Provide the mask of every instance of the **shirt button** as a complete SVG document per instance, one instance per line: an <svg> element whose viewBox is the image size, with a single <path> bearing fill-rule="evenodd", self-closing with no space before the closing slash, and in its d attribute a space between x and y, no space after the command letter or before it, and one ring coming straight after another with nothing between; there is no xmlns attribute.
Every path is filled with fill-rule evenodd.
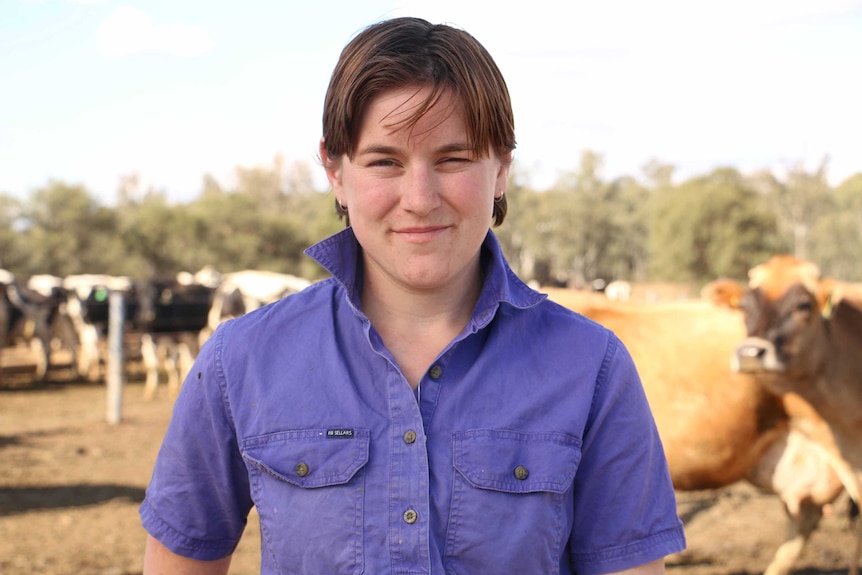
<svg viewBox="0 0 862 575"><path fill-rule="evenodd" d="M525 480L529 476L529 472L527 468L523 466L519 466L515 468L514 473L515 477L519 480Z"/></svg>
<svg viewBox="0 0 862 575"><path fill-rule="evenodd" d="M439 365L434 365L430 370L429 374L432 379L436 380L440 378L442 374L442 369Z"/></svg>
<svg viewBox="0 0 862 575"><path fill-rule="evenodd" d="M412 444L414 443L416 439L416 435L415 431L411 430L409 430L403 434L403 439L406 444Z"/></svg>
<svg viewBox="0 0 862 575"><path fill-rule="evenodd" d="M295 470L298 476L300 477L304 477L308 475L309 469L306 463L300 463L296 465Z"/></svg>
<svg viewBox="0 0 862 575"><path fill-rule="evenodd" d="M418 518L418 514L415 510L409 509L403 513L403 519L407 524L412 524L416 522Z"/></svg>

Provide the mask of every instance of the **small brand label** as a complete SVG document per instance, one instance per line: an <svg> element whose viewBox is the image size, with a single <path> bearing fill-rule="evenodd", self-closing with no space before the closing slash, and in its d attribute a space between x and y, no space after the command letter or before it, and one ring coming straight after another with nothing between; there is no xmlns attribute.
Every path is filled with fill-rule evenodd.
<svg viewBox="0 0 862 575"><path fill-rule="evenodd" d="M354 429L328 429L325 435L329 438L354 438Z"/></svg>

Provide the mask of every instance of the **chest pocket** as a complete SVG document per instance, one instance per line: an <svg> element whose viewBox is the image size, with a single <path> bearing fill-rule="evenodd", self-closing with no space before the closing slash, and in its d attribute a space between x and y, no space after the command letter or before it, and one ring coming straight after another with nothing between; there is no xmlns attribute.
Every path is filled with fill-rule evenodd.
<svg viewBox="0 0 862 575"><path fill-rule="evenodd" d="M572 485L580 460L580 439L563 433L525 433L508 430L473 430L453 434L453 463L455 471L446 548L447 573L468 574L488 572L557 573L572 523L573 508Z"/></svg>
<svg viewBox="0 0 862 575"><path fill-rule="evenodd" d="M254 500L261 522L262 537L279 571L349 574L363 573L363 517L365 478L364 467L368 461L370 432L366 429L352 429L347 435L343 430L334 435L326 429L313 429L281 432L247 439L242 443L242 453L249 470Z"/></svg>

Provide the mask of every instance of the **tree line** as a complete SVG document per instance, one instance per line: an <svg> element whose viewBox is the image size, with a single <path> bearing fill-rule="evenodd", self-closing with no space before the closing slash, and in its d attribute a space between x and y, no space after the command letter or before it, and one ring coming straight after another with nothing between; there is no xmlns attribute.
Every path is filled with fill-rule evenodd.
<svg viewBox="0 0 862 575"><path fill-rule="evenodd" d="M697 286L722 276L744 280L749 269L777 253L790 253L818 264L824 274L846 281L862 281L862 171L833 187L828 183L826 158L814 171L797 164L779 175L766 170L748 175L728 166L675 183L673 166L650 161L639 175L605 179L602 174L602 155L586 150L577 167L546 190L534 190L515 164L507 193L510 211L504 224L496 232L515 271L523 278L545 285L586 286L595 279L681 282ZM121 177L114 205L104 205L82 185L52 180L22 198L0 192L0 266L21 277L37 274L103 273L138 278L163 277L211 266L223 273L243 269L267 269L319 280L326 273L302 253L307 246L344 227L335 214L331 192L314 188L311 167L301 162L288 167L278 158L269 166L237 167L231 186L205 174L199 195L191 201L176 204L158 189L142 189L136 175Z"/></svg>

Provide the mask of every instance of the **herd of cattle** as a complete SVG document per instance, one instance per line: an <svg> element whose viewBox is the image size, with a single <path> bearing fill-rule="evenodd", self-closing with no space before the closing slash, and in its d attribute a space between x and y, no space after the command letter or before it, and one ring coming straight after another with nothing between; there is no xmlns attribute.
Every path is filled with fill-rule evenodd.
<svg viewBox="0 0 862 575"><path fill-rule="evenodd" d="M784 504L791 528L766 571L766 575L788 575L827 508L845 491L857 505L862 491L862 298L852 286L821 277L816 265L788 256L777 256L750 271L748 286L722 279L705 287L701 300L669 303L638 303L593 296L567 301L565 291L548 290L552 298L609 327L623 340L638 366L666 451L674 486L679 490L714 489L744 480L778 496ZM74 338L78 370L90 377L99 377L100 343L104 341L108 291L119 290L126 294L127 326L142 336L142 355L152 367L157 357L190 358L218 323L304 288L309 282L293 276L251 271L224 275L202 273L165 282L132 283L118 278L69 277L48 282L50 289L19 285L15 278L0 276L5 292L0 301L0 331L3 341L28 336L35 346L49 351L52 341ZM862 539L862 521L857 521L857 545L848 559L850 575L856 575ZM148 369L147 394L155 391L154 367ZM177 389L184 366L173 366L173 388ZM44 375L47 362L38 369Z"/></svg>
<svg viewBox="0 0 862 575"><path fill-rule="evenodd" d="M4 347L27 345L34 359L36 379L43 380L51 368L51 360L58 348L69 352L71 366L77 377L95 381L104 380L109 351L107 341L110 316L110 294L119 294L123 319L124 357L138 356L146 374L145 394L150 397L154 396L161 374L166 376L171 394L175 395L201 345L219 323L267 304L306 287L311 282L293 275L252 269L221 275L208 267L195 274L182 273L173 278L135 281L127 277L85 274L62 277L39 275L22 280L0 269L0 353Z"/></svg>

